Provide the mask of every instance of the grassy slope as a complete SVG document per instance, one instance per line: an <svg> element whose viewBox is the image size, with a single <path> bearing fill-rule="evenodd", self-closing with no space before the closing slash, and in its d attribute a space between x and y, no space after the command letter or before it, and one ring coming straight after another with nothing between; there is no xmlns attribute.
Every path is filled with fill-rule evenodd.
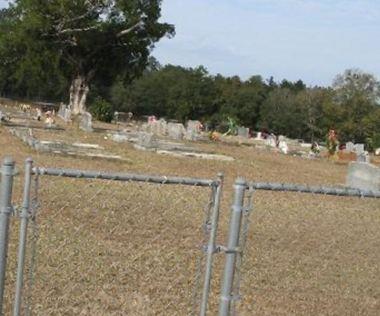
<svg viewBox="0 0 380 316"><path fill-rule="evenodd" d="M194 264L199 254L196 250L202 238L200 227L202 220L202 208L208 200L208 192L193 188L163 187L129 184L116 184L78 180L45 179L41 183L41 211L39 220L40 230L38 261L33 303L35 315L109 315L142 314L182 315L187 314L195 270ZM248 238L248 245L243 268L242 293L244 297L238 308L241 315L376 315L380 309L380 231L380 201L295 194L258 192ZM221 244L225 238L233 180L239 175L254 180L332 185L344 183L346 166L324 161L313 161L255 150L251 148L216 144L198 145L214 152L229 154L237 159L232 163L168 157L134 150L129 144L117 145L96 133L86 134L70 128L51 137L100 144L109 150L131 159L133 163L120 163L97 160L77 159L33 152L18 140L10 136L5 129L0 127L0 156L11 155L16 159L20 170L25 157L32 156L38 166L46 166L109 170L170 175L213 177L221 170L226 176L219 240ZM211 303L215 311L219 284L215 281ZM223 255L218 255L216 266L216 280L220 274ZM21 187L18 176L16 195L19 199ZM15 246L12 242L9 262L13 266L12 253ZM9 274L8 279L11 285L14 276ZM46 139L52 136L39 135Z"/></svg>

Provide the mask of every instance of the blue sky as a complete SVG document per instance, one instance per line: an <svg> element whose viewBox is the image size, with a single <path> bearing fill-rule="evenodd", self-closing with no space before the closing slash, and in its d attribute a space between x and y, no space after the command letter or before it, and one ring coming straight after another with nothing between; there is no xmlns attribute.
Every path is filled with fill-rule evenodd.
<svg viewBox="0 0 380 316"><path fill-rule="evenodd" d="M168 63L194 67L203 64L212 74L221 73L225 75L238 75L245 79L252 75L259 74L266 78L273 75L277 81L286 78L292 80L303 79L308 85L329 85L336 75L348 68L356 67L372 73L380 79L380 1L376 0L163 0L162 20L176 25L176 36L172 39L163 39L156 47L153 53L163 64ZM0 0L0 5L7 2Z"/></svg>
<svg viewBox="0 0 380 316"><path fill-rule="evenodd" d="M272 75L278 80L285 78L293 80L301 78L308 84L329 85L337 73L343 72L346 68L359 67L380 77L380 1L375 0L221 0L163 0L163 20L176 24L177 34L174 39L164 40L158 45L154 55L163 63L170 63L191 66L202 64L212 73L221 73L227 75L239 74L243 79L257 73L266 78Z"/></svg>

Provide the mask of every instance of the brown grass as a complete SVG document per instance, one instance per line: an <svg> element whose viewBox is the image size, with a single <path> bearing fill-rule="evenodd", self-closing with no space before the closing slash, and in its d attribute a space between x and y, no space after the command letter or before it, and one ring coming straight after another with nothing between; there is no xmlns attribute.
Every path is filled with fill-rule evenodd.
<svg viewBox="0 0 380 316"><path fill-rule="evenodd" d="M209 190L198 188L126 183L127 184L43 177L41 181L37 267L32 301L34 315L184 315L190 312L200 246L203 236L201 227L204 216L204 210L209 198ZM240 315L377 315L380 308L380 231L380 202L376 200L314 196L292 193L257 192L249 230L247 249L243 263L242 300L237 306ZM309 160L261 151L242 146L229 146L218 143L196 145L211 151L236 157L236 162L222 162L161 156L153 153L137 151L129 144L117 145L98 133L85 134L70 126L65 132L36 132L40 138L98 143L110 151L130 159L133 163L120 163L35 153L0 127L0 155L14 155L21 172L24 158L31 155L39 166L62 167L214 178L217 172L223 171L226 178L218 243L224 243L227 229L232 183L238 175L252 180L332 185L342 185L345 181L346 165L338 165L326 160ZM17 225L13 225L11 242L6 311L10 310L14 276L14 256ZM212 312L216 310L220 275L223 263L223 254L216 255L215 279L211 301ZM16 179L15 200L19 205L22 177Z"/></svg>

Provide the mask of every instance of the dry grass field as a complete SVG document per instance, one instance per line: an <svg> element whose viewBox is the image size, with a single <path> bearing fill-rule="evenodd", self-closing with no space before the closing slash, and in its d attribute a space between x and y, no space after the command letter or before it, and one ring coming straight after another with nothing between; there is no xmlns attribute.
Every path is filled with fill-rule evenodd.
<svg viewBox="0 0 380 316"><path fill-rule="evenodd" d="M202 188L129 183L111 183L110 181L52 178L42 176L40 180L37 251L33 290L29 293L33 315L186 315L192 312L193 290L196 282L197 264L203 239L202 225L210 194L209 188ZM380 315L380 200L308 195L297 193L256 192L254 210L250 218L248 241L242 268L241 299L236 305L237 315ZM58 167L206 178L215 178L218 172L224 172L225 178L218 244L224 244L229 217L233 180L240 175L250 180L331 185L344 185L347 166L324 160L310 160L257 150L250 147L203 143L198 146L213 152L230 155L235 158L235 162L224 162L171 157L135 150L131 144L115 144L98 133L85 133L69 126L66 131L36 131L42 139L57 139L99 144L111 152L127 158L128 162L116 162L37 153L9 134L5 127L0 127L0 156L11 155L16 159L20 175L16 178L15 203L19 205L22 186L23 161L30 155L39 167ZM17 222L12 227L9 260L6 315L10 314L13 287ZM220 286L219 282L223 261L223 254L216 254L215 279L212 285L211 315L215 314Z"/></svg>

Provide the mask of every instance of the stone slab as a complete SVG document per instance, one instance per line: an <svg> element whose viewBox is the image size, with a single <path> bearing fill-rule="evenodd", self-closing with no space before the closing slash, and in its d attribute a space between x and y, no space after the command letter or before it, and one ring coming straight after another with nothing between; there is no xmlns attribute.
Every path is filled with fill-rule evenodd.
<svg viewBox="0 0 380 316"><path fill-rule="evenodd" d="M168 155L176 157L187 157L194 158L211 160L215 160L229 162L234 161L234 158L229 156L222 155L216 154L199 153L191 152L186 152L176 151L176 152L165 150L157 150L158 155L159 154Z"/></svg>
<svg viewBox="0 0 380 316"><path fill-rule="evenodd" d="M368 163L362 162L351 162L348 168L348 172L346 180L346 184L348 187L353 188L364 190L380 191L380 168Z"/></svg>

